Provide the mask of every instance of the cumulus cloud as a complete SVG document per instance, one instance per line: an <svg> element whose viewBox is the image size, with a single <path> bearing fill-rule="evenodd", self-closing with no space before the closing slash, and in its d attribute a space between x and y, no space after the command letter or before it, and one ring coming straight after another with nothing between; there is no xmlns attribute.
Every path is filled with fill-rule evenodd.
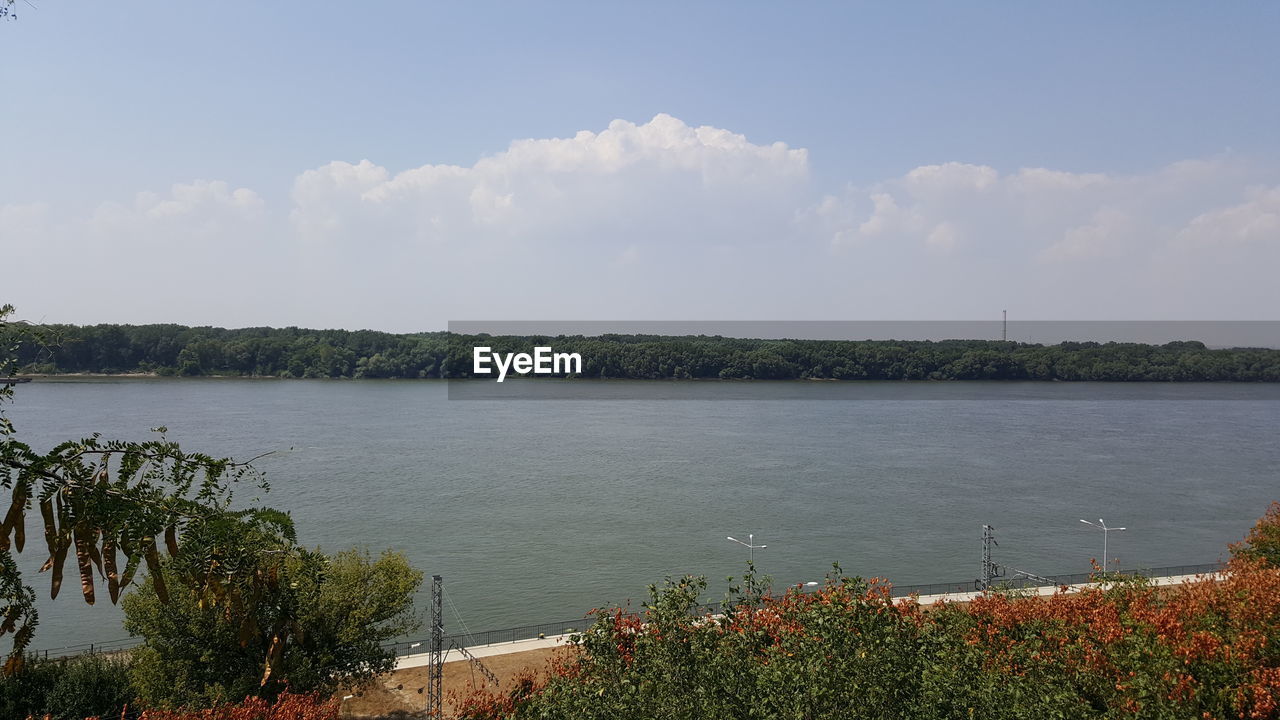
<svg viewBox="0 0 1280 720"><path fill-rule="evenodd" d="M903 276L914 271L921 286L939 282L964 287L959 303L985 302L989 306L1015 305L1040 317L1236 317L1267 318L1280 294L1254 275L1280 258L1280 188L1250 184L1261 176L1274 182L1276 173L1227 156L1177 162L1144 174L1076 173L1044 168L1025 168L1004 174L989 166L953 162L916 168L894 179L824 197L808 213L838 258L901 259ZM929 255L945 256L950 278L931 270Z"/></svg>
<svg viewBox="0 0 1280 720"><path fill-rule="evenodd" d="M1179 234L1179 241L1203 247L1221 249L1251 243L1264 243L1275 247L1280 246L1280 187L1254 188L1249 193L1250 197L1246 202L1230 207L1214 210L1198 215Z"/></svg>
<svg viewBox="0 0 1280 720"><path fill-rule="evenodd" d="M815 208L814 217L828 218L826 229L835 248L864 246L871 241L938 247L972 243L975 253L994 247L1052 263L1115 257L1133 251L1154 251L1167 244L1189 223L1218 225L1226 221L1216 215L1195 218L1195 211L1214 205L1226 185L1239 194L1238 169L1226 161L1211 162L1179 162L1145 175L1111 175L1099 173L1074 173L1041 168L1026 168L1002 175L993 167L952 162L915 168L898 178L867 188L849 188L841 196L828 196ZM1251 205L1217 211L1248 215L1257 210ZM1266 203L1265 195L1254 203Z"/></svg>
<svg viewBox="0 0 1280 720"><path fill-rule="evenodd" d="M22 259L13 266L25 269L6 278L6 297L31 317L67 322L135 322L166 321L202 323L227 313L247 318L254 304L265 300L265 277L278 270L278 258L262 252L269 223L264 202L255 192L220 181L196 181L175 184L164 192L138 191L129 202L107 201L80 216L47 203L33 206L0 206L0 247Z"/></svg>
<svg viewBox="0 0 1280 720"><path fill-rule="evenodd" d="M469 166L428 164L395 172L370 160L333 162L297 173L286 204L272 207L262 199L284 195L278 187L263 194L219 180L184 182L78 213L52 203L0 206L0 241L10 253L59 257L57 283L36 274L13 278L11 300L68 321L174 321L191 323L364 326L403 330L441 327L449 318L701 319L976 318L1010 306L1023 318L1203 317L1268 317L1280 294L1260 278L1243 292L1232 277L1254 277L1280 256L1280 188L1276 172L1233 157L1197 158L1136 175L1026 167L1008 172L975 163L941 162L907 170L896 178L830 191L814 188L807 151L661 115L643 124L617 120L598 132L580 131L568 137L518 140Z"/></svg>
<svg viewBox="0 0 1280 720"><path fill-rule="evenodd" d="M616 119L601 133L582 131L569 138L520 140L469 167L430 164L393 174L365 160L357 164L337 162L302 173L293 184L291 221L303 242L323 244L356 232L387 246L449 247L501 251L519 243L541 242L627 245L706 242L732 235L732 242L767 241L786 234L809 175L807 153L779 143L757 146L738 134L711 127L691 127L669 115L659 115L642 126Z"/></svg>
<svg viewBox="0 0 1280 720"><path fill-rule="evenodd" d="M264 208L263 200L254 192L246 188L232 189L226 182L198 180L173 185L167 193L138 192L131 204L108 202L101 204L94 212L88 223L90 229L98 236L115 240L127 237L134 242L151 241L194 246L211 241L225 241L240 227L253 224L261 218Z"/></svg>

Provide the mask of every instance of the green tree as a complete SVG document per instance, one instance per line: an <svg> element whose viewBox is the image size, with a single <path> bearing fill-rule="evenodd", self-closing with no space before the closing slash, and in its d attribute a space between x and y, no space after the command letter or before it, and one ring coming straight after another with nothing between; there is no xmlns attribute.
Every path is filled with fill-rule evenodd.
<svg viewBox="0 0 1280 720"><path fill-rule="evenodd" d="M1243 541L1232 545L1230 549L1233 557L1259 560L1275 568L1280 568L1280 502L1273 502L1264 517L1257 522Z"/></svg>
<svg viewBox="0 0 1280 720"><path fill-rule="evenodd" d="M131 675L141 701L163 707L204 706L242 699L249 695L274 696L286 687L293 691L332 691L340 684L358 682L393 668L395 655L382 644L419 628L413 608L413 596L424 577L401 554L388 551L376 559L364 552L351 550L332 555L292 548L279 562L266 562L260 570L275 577L254 605L216 605L209 603L197 585L184 585L164 604L149 581L124 599L127 631L145 637L145 644L136 650Z"/></svg>
<svg viewBox="0 0 1280 720"><path fill-rule="evenodd" d="M221 605L254 604L272 578L258 572L260 565L241 556L257 549L244 545L238 526L246 522L274 525L277 532L291 536L292 524L284 514L268 510L231 513L232 488L241 480L254 480L264 492L268 485L250 464L186 451L164 439L141 442L105 441L98 436L61 443L48 452L38 452L19 440L13 423L3 414L3 403L12 397L13 387L0 384L0 487L9 493L9 506L0 525L0 636L12 635L12 650L3 670L8 675L20 669L38 621L33 589L24 582L10 549L24 552L27 514L37 507L43 522L47 559L41 571L48 571L51 598L59 595L69 555L73 559L85 603L96 603L98 582L103 582L113 604L145 563L158 598L167 598L162 557L178 555L180 544L196 537L198 551L184 555L183 580ZM13 344L0 347L0 376L10 375L17 361ZM0 307L0 337L12 337L7 319L14 309L7 305Z"/></svg>

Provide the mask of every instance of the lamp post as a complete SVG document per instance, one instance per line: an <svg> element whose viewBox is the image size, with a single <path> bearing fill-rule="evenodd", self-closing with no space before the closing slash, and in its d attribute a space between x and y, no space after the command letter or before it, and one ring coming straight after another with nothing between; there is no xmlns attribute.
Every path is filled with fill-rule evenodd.
<svg viewBox="0 0 1280 720"><path fill-rule="evenodd" d="M747 543L730 536L725 539L749 548L749 566L750 570L747 578L749 591L753 596L755 592L754 571L754 550L768 548L765 544L757 545L754 544L754 535L749 533Z"/></svg>
<svg viewBox="0 0 1280 720"><path fill-rule="evenodd" d="M1094 523L1081 518L1080 522L1102 530L1104 534L1103 569L1105 573L1108 569L1109 562L1107 557L1108 549L1108 536L1110 531L1124 531L1128 528L1122 527L1107 527L1100 517L1097 523Z"/></svg>
<svg viewBox="0 0 1280 720"><path fill-rule="evenodd" d="M744 542L730 536L729 535L726 539L744 546L749 549L749 562L754 565L753 556L754 549L763 549L767 548L767 545L755 545L753 540L754 536L749 533L749 540Z"/></svg>

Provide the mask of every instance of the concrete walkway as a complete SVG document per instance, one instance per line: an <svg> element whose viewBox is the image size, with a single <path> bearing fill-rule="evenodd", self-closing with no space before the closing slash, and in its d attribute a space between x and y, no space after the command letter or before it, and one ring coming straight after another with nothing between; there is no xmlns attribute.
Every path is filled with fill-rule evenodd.
<svg viewBox="0 0 1280 720"><path fill-rule="evenodd" d="M566 643L570 634L480 646L467 647L467 651L477 658L480 658L547 648L554 648ZM396 670L425 666L429 664L430 653L420 653L397 658ZM467 658L453 648L444 653L443 659L445 663L466 660Z"/></svg>
<svg viewBox="0 0 1280 720"><path fill-rule="evenodd" d="M1211 573L1200 575L1185 575L1154 578L1150 579L1151 584L1157 586L1177 585L1186 582L1217 580L1222 579L1223 573ZM947 593L919 597L918 601L923 606L931 605L942 601L951 602L963 602L970 601L982 595L978 590L969 592ZM1052 595L1058 591L1061 586L1043 586L1045 587L1027 588L1025 592L1043 597ZM1081 583L1067 586L1067 592L1077 592L1083 589L1097 587L1105 587L1106 583Z"/></svg>
<svg viewBox="0 0 1280 720"><path fill-rule="evenodd" d="M468 652L478 658L556 647L566 644L571 634L560 635L482 646L467 647ZM919 605L927 606L942 602L967 602L981 596L981 592L974 591L918 596ZM1152 584L1158 586L1178 585L1182 583L1223 579L1223 573L1173 576L1150 579ZM419 653L398 658L396 666L397 670L429 665L429 653ZM1028 593L1040 596L1050 596L1059 590L1059 586L1046 586L1037 588L1026 588ZM452 649L444 653L444 663L467 659L461 653ZM1097 583L1083 583L1067 586L1067 592L1077 592L1083 589L1101 586ZM894 598L900 601L907 598Z"/></svg>

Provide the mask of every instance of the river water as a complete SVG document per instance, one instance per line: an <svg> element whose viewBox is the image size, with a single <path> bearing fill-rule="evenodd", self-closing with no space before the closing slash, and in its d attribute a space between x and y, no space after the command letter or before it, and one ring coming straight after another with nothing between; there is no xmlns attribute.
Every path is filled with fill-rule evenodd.
<svg viewBox="0 0 1280 720"><path fill-rule="evenodd" d="M997 562L1042 574L1084 572L1101 553L1102 533L1078 522L1083 518L1129 528L1110 537L1109 555L1126 569L1217 561L1280 494L1280 386L984 383L608 383L603 395L583 381L582 399L515 402L451 400L445 382L126 378L41 380L19 387L8 411L22 440L40 450L99 431L107 438L143 440L160 424L186 449L242 458L275 451L257 463L273 486L261 502L292 512L303 543L331 551L355 546L402 549L418 569L445 577L449 632L565 620L605 603L644 599L646 584L686 572L708 576L716 599L747 561L747 549L725 539L755 534L757 565L781 584L820 579L835 560L849 573L889 578L898 583L970 581L979 574L981 524L990 522L998 530ZM123 638L119 610L105 602L86 608L70 579L57 602L43 601L34 649ZM41 531L32 524L22 565L43 599L49 582L34 572L43 561ZM503 392L539 396L536 380Z"/></svg>

